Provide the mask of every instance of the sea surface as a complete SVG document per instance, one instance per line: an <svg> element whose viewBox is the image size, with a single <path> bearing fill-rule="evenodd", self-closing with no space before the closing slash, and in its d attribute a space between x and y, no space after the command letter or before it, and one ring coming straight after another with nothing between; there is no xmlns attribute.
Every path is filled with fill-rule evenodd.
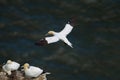
<svg viewBox="0 0 120 80"><path fill-rule="evenodd" d="M46 72L51 72L51 75L48 75L48 80L120 80L120 0L0 0L0 65L4 64L9 59L19 62L22 65L27 62L31 65L40 67ZM58 31L62 30L67 22L72 19L76 19L75 20L76 25L75 25L73 30L67 37L72 44L74 48L71 48L67 45L61 41L49 45L43 46L38 46L34 45L35 42L44 37L46 33L50 30Z"/></svg>

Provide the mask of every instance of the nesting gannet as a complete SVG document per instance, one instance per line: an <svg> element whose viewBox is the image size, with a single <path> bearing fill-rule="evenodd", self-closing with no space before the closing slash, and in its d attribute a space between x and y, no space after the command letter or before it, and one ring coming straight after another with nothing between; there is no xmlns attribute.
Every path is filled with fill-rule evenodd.
<svg viewBox="0 0 120 80"><path fill-rule="evenodd" d="M7 75L11 75L11 71L13 71L18 70L18 69L20 66L20 64L16 62L9 60L8 60L6 64L2 66L2 69L7 73L9 74Z"/></svg>
<svg viewBox="0 0 120 80"><path fill-rule="evenodd" d="M51 37L46 37L42 39L41 38L38 42L34 43L37 45L41 45L42 46L47 44L54 43L60 40L61 40L71 47L72 48L73 48L71 42L68 42L70 41L66 38L68 34L72 31L73 27L70 23L67 23L62 31L58 32L52 31L50 31L46 34L54 35Z"/></svg>
<svg viewBox="0 0 120 80"><path fill-rule="evenodd" d="M38 67L32 66L31 66L27 63L26 62L23 66L24 69L23 69L25 73L25 76L30 78L37 77L44 71Z"/></svg>

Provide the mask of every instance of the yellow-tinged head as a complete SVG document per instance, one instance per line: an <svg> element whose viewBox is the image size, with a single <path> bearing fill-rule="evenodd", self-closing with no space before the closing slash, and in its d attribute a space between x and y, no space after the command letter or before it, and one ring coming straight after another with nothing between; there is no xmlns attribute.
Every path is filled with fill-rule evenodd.
<svg viewBox="0 0 120 80"><path fill-rule="evenodd" d="M25 70L29 68L29 64L27 63L26 62L23 66L23 67Z"/></svg>
<svg viewBox="0 0 120 80"><path fill-rule="evenodd" d="M54 35L55 32L53 31L49 31L48 34L53 35Z"/></svg>
<svg viewBox="0 0 120 80"><path fill-rule="evenodd" d="M13 61L9 60L8 59L7 64L11 64L12 62Z"/></svg>

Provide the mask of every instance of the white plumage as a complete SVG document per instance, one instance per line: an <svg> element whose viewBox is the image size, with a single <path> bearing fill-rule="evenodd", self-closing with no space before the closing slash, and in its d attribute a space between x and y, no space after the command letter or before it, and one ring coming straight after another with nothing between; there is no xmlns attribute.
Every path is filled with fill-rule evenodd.
<svg viewBox="0 0 120 80"><path fill-rule="evenodd" d="M65 36L67 36L72 30L73 28L74 27L69 24L66 24L64 28L60 33L64 35Z"/></svg>
<svg viewBox="0 0 120 80"><path fill-rule="evenodd" d="M37 77L44 71L38 67L33 66L29 66L28 62L27 64L26 62L23 67L24 67L25 76L28 77L32 78L33 77Z"/></svg>
<svg viewBox="0 0 120 80"><path fill-rule="evenodd" d="M42 45L54 43L60 40L61 40L71 47L72 48L73 48L71 42L66 38L68 34L72 31L73 27L73 25L72 27L69 23L67 24L66 24L63 30L59 32L51 31L50 31L46 34L50 34L54 36L49 37L45 37L45 39L41 39L40 41L35 44L37 45Z"/></svg>
<svg viewBox="0 0 120 80"><path fill-rule="evenodd" d="M51 36L53 37L48 37L44 38L46 39L48 44L53 43L59 41L59 38L55 36Z"/></svg>
<svg viewBox="0 0 120 80"><path fill-rule="evenodd" d="M20 66L20 64L16 62L9 60L8 60L6 64L2 66L2 69L7 73L9 74L7 75L11 75L11 71L18 70L18 69Z"/></svg>
<svg viewBox="0 0 120 80"><path fill-rule="evenodd" d="M45 40L47 40L48 44L56 42L60 40L64 41L66 44L73 48L72 45L66 37L72 30L73 28L74 27L69 24L66 24L64 29L60 32L49 31L48 34L52 34L54 36L50 37L46 37Z"/></svg>

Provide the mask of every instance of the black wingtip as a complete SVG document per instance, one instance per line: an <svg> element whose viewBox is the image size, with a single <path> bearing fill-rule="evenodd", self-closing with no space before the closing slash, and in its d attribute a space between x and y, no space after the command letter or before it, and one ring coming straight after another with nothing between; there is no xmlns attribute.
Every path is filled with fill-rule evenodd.
<svg viewBox="0 0 120 80"><path fill-rule="evenodd" d="M39 46L43 46L48 44L46 40L44 39L40 39L39 41L35 42L35 45Z"/></svg>
<svg viewBox="0 0 120 80"><path fill-rule="evenodd" d="M77 25L77 20L78 22L77 17L71 17L68 22L72 27L73 25L73 27Z"/></svg>

